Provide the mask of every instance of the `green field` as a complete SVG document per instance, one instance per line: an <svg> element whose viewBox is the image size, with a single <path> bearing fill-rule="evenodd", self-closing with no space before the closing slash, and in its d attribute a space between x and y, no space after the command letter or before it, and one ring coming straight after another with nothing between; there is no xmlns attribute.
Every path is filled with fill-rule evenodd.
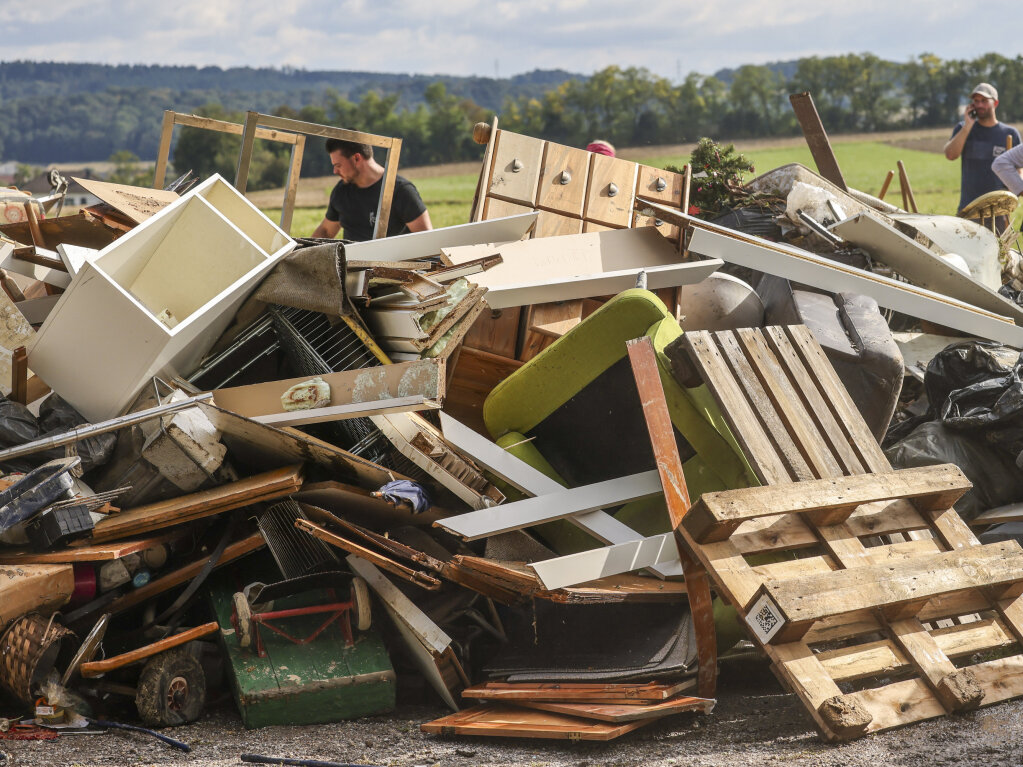
<svg viewBox="0 0 1023 767"><path fill-rule="evenodd" d="M878 142L836 143L834 150L845 179L850 186L877 196L888 170L896 170L898 159L904 162L919 212L955 215L959 192L959 162L949 162L942 154L902 148ZM438 228L467 222L477 177L473 174L413 178L429 209L434 226ZM755 166L755 175L794 161L815 168L808 147L751 150L743 153ZM322 218L322 209L296 209L292 230L294 236L309 235ZM638 161L652 166L683 165L688 159L688 155L640 157ZM897 174L886 195L886 201L902 206ZM273 220L279 219L279 211L267 210ZM1016 218L1018 224L1023 211L1018 211Z"/></svg>

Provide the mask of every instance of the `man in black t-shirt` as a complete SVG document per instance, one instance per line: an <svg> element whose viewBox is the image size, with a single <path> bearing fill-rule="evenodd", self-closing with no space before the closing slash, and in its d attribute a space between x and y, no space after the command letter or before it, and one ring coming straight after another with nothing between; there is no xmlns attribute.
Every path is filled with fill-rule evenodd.
<svg viewBox="0 0 1023 767"><path fill-rule="evenodd" d="M325 146L333 164L333 173L341 179L332 191L324 219L312 234L313 238L334 238L343 227L345 240L358 242L372 239L376 228L376 213L381 194L384 168L373 160L373 146L328 138ZM417 190L411 182L400 175L396 177L386 236L433 229L429 214Z"/></svg>

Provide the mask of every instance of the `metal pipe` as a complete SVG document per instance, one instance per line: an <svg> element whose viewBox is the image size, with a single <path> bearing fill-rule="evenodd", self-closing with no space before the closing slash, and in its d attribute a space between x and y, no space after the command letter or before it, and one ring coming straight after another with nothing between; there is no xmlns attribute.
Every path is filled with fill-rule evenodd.
<svg viewBox="0 0 1023 767"><path fill-rule="evenodd" d="M368 765L360 765L349 763L344 763L306 759L279 757L270 757L262 755L252 754L243 754L239 757L242 762L272 765L294 765L298 767L373 767Z"/></svg>
<svg viewBox="0 0 1023 767"><path fill-rule="evenodd" d="M90 424L55 435L0 451L0 462L28 455L80 441L89 437L110 432L192 407L213 398L213 392L206 392L187 399L162 405L117 417L98 424Z"/></svg>

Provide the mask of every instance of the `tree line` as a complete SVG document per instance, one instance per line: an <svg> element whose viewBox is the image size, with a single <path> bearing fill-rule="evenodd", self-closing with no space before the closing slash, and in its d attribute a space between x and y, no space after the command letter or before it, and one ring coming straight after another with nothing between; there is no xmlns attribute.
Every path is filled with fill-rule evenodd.
<svg viewBox="0 0 1023 767"><path fill-rule="evenodd" d="M795 135L799 129L788 102L788 93L811 91L827 131L836 133L944 126L952 127L971 88L979 81L992 82L1000 91L999 117L1008 123L1023 117L1023 58L990 53L972 60L944 60L928 52L901 64L867 54L807 58L771 65L747 65L710 75L691 73L677 83L640 68L608 67L587 77L537 72L524 91L504 90L499 109L488 103L496 94L480 87L485 78L437 78L430 82L416 80L422 87L418 100L410 100L408 88L355 91L311 87L309 79L298 81L306 90L187 90L111 86L100 91L54 92L41 99L22 95L3 99L5 66L0 66L0 156L36 162L106 159L118 151L122 165L127 152L146 161L155 158L163 109L191 112L241 123L246 108L403 139L401 165L406 166L479 159L480 149L471 142L471 125L498 112L502 128L576 146L600 137L620 146L695 142L701 135L727 139ZM181 128L171 157L175 170L232 174L238 155L238 138ZM280 185L288 163L288 147L259 141L249 177L253 188ZM302 175L325 175L331 171L320 141L308 141ZM206 70L190 73L189 85L216 83ZM84 73L94 80L97 74L90 68ZM266 81L278 87L281 76Z"/></svg>

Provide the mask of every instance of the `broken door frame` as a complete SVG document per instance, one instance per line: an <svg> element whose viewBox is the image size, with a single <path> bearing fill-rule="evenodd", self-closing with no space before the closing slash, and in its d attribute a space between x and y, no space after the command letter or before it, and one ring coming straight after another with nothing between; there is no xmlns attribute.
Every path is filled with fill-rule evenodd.
<svg viewBox="0 0 1023 767"><path fill-rule="evenodd" d="M174 126L179 125L235 135L242 136L246 127L240 124L166 110L164 117L154 176L153 189L163 189L169 158L171 140ZM261 129L255 133L256 138L283 143L291 145L291 156L280 222L281 229L290 234L290 227L293 215L300 171L304 151L305 135Z"/></svg>
<svg viewBox="0 0 1023 767"><path fill-rule="evenodd" d="M237 165L234 186L240 193L245 194L255 138L292 144L292 152L279 226L289 234L294 210L306 135L351 141L385 149L387 153L381 195L378 205L374 239L382 238L386 234L402 141L398 138L387 137L319 124L248 111L244 124L234 123L169 111L164 112L164 119L154 181L154 188L163 188L174 124L242 136L242 142Z"/></svg>

